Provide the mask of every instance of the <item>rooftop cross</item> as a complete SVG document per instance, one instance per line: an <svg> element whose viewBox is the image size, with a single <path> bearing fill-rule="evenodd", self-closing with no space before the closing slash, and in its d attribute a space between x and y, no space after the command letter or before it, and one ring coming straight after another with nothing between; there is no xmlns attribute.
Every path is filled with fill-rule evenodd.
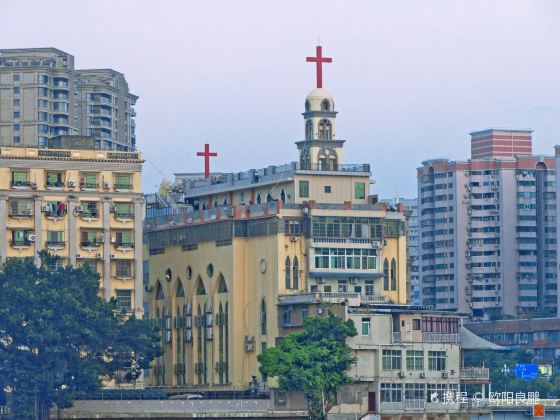
<svg viewBox="0 0 560 420"><path fill-rule="evenodd" d="M306 60L308 62L316 62L317 82L317 88L322 88L322 63L332 63L332 58L322 56L322 47L317 45L316 50L316 57L307 57Z"/></svg>
<svg viewBox="0 0 560 420"><path fill-rule="evenodd" d="M205 158L205 178L209 178L210 174L210 157L214 157L218 154L214 152L210 152L209 144L205 144L205 148L204 152L197 152L197 156L204 156Z"/></svg>

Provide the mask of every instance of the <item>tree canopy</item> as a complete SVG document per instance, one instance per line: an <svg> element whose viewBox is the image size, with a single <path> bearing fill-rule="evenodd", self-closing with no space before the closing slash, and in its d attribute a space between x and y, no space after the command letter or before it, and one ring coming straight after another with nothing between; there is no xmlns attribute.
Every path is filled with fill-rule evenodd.
<svg viewBox="0 0 560 420"><path fill-rule="evenodd" d="M87 269L68 267L62 267L50 270L57 257L43 253L41 267L37 267L32 258L8 260L0 272L0 376L2 384L8 391L11 411L17 419L33 418L34 414L45 419L53 404L60 408L70 407L78 392L90 392L96 390L104 380L114 379L118 371L125 372L128 379L133 380L139 377L142 370L148 367L151 360L161 354L158 330L147 320L139 319L132 315L119 312L115 301L107 302L99 296L99 276Z"/></svg>
<svg viewBox="0 0 560 420"><path fill-rule="evenodd" d="M304 320L304 331L286 335L278 347L267 349L258 356L261 373L273 377L278 377L279 387L284 390L293 391L302 391L309 401L310 418L322 418L325 404L331 401L337 390L343 385L351 382L351 378L345 373L357 361L351 349L346 343L346 339L357 335L353 320L344 321L330 312L327 317L309 317Z"/></svg>

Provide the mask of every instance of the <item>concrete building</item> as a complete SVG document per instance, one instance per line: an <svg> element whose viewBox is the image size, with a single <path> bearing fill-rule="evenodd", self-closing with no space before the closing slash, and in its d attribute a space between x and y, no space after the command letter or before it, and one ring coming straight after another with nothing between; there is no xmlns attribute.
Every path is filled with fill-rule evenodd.
<svg viewBox="0 0 560 420"><path fill-rule="evenodd" d="M530 155L531 130L494 130L472 133L473 151L484 158L465 161L452 161L445 159L426 160L418 170L419 216L419 267L422 303L439 309L454 310L469 314L476 320L500 317L505 315L519 317L539 314L556 314L558 309L557 296L557 254L555 158ZM491 146L478 144L480 138L486 138Z"/></svg>
<svg viewBox="0 0 560 420"><path fill-rule="evenodd" d="M106 298L116 297L121 308L141 314L143 305L142 268L142 213L141 174L142 160L139 153L110 151L95 149L94 138L82 138L60 137L51 139L50 148L0 146L0 261L4 262L10 258L33 257L39 262L37 253L43 249L61 257L60 264L86 265L100 274L100 293Z"/></svg>
<svg viewBox="0 0 560 420"><path fill-rule="evenodd" d="M381 199L378 201L387 203L395 208L400 203L402 205L407 216L407 248L410 284L411 293L410 298L410 302L415 305L420 305L420 286L418 260L419 253L418 220L418 198L395 198L393 199Z"/></svg>
<svg viewBox="0 0 560 420"><path fill-rule="evenodd" d="M0 49L0 145L7 146L45 147L49 138L61 135L88 135L96 138L98 148L126 151L135 149L136 142L134 117L135 113L133 106L138 98L130 92L123 74L111 69L87 70L76 70L74 66L74 56L54 48L31 48L29 49Z"/></svg>

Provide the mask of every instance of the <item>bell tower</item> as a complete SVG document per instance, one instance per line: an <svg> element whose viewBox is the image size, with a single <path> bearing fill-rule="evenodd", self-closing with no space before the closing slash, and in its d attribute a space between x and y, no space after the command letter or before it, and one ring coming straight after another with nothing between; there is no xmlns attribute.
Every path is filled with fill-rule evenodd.
<svg viewBox="0 0 560 420"><path fill-rule="evenodd" d="M322 48L318 45L316 57L308 57L306 61L317 63L317 87L308 94L305 101L304 124L305 140L296 143L300 153L300 168L306 170L317 170L334 171L339 170L342 159L343 140L336 140L335 125L336 113L334 109L334 101L332 95L326 90L322 88L322 62L332 62L332 58L322 57Z"/></svg>

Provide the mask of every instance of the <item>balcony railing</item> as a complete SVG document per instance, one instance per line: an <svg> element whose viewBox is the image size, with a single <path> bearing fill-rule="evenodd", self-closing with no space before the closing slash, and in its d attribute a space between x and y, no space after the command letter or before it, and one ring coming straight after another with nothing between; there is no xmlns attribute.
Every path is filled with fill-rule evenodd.
<svg viewBox="0 0 560 420"><path fill-rule="evenodd" d="M95 219L99 217L99 213L97 209L93 210L94 209L90 209L88 210L83 210L81 213L81 217L85 219Z"/></svg>
<svg viewBox="0 0 560 420"><path fill-rule="evenodd" d="M460 373L460 380L489 380L489 369L484 367L468 367L466 368L461 368Z"/></svg>
<svg viewBox="0 0 560 420"><path fill-rule="evenodd" d="M362 294L361 299L363 303L386 303L388 299L386 296L374 295L363 295Z"/></svg>
<svg viewBox="0 0 560 420"><path fill-rule="evenodd" d="M95 240L89 240L81 241L80 245L81 245L82 248L96 248L100 247L102 241L97 239Z"/></svg>
<svg viewBox="0 0 560 420"><path fill-rule="evenodd" d="M116 189L123 190L131 190L132 188L132 184L128 183L125 184L121 183L119 184L114 184L114 188Z"/></svg>
<svg viewBox="0 0 560 420"><path fill-rule="evenodd" d="M134 218L134 214L132 212L128 211L129 212L116 212L115 214L115 218L118 219L132 219Z"/></svg>
<svg viewBox="0 0 560 420"><path fill-rule="evenodd" d="M11 186L14 187L30 187L31 184L30 181L25 180L27 181L12 180L11 182Z"/></svg>
<svg viewBox="0 0 560 420"><path fill-rule="evenodd" d="M31 209L14 209L10 211L9 215L12 217L31 217L33 213Z"/></svg>
<svg viewBox="0 0 560 420"><path fill-rule="evenodd" d="M46 185L46 187L49 188L61 188L65 186L65 184L63 181L49 182L47 180Z"/></svg>
<svg viewBox="0 0 560 420"><path fill-rule="evenodd" d="M121 241L115 243L116 248L125 249L130 249L134 248L134 244L133 242L129 242Z"/></svg>
<svg viewBox="0 0 560 420"><path fill-rule="evenodd" d="M420 411L425 409L426 403L423 399L411 399L398 402L382 402L380 407L382 412L387 410L388 411L401 411L405 410L410 411L420 410Z"/></svg>
<svg viewBox="0 0 560 420"><path fill-rule="evenodd" d="M315 171L340 172L370 172L370 164L361 164L327 165L309 164L301 165L303 164L298 164L296 169L300 170Z"/></svg>
<svg viewBox="0 0 560 420"><path fill-rule="evenodd" d="M15 247L26 247L31 246L31 241L30 241L26 239L22 240L13 240L11 241L11 245Z"/></svg>
<svg viewBox="0 0 560 420"><path fill-rule="evenodd" d="M392 335L393 343L414 342L441 343L448 343L455 344L459 343L459 335L456 333L447 333L421 332L416 332L416 334L411 333L404 336L399 332L393 332Z"/></svg>
<svg viewBox="0 0 560 420"><path fill-rule="evenodd" d="M66 246L66 242L64 241L52 241L48 240L47 242L46 240L46 246L47 248L58 249L63 248Z"/></svg>
<svg viewBox="0 0 560 420"><path fill-rule="evenodd" d="M97 189L99 188L99 184L98 183L94 183L82 182L84 183L80 183L80 188L85 189Z"/></svg>

